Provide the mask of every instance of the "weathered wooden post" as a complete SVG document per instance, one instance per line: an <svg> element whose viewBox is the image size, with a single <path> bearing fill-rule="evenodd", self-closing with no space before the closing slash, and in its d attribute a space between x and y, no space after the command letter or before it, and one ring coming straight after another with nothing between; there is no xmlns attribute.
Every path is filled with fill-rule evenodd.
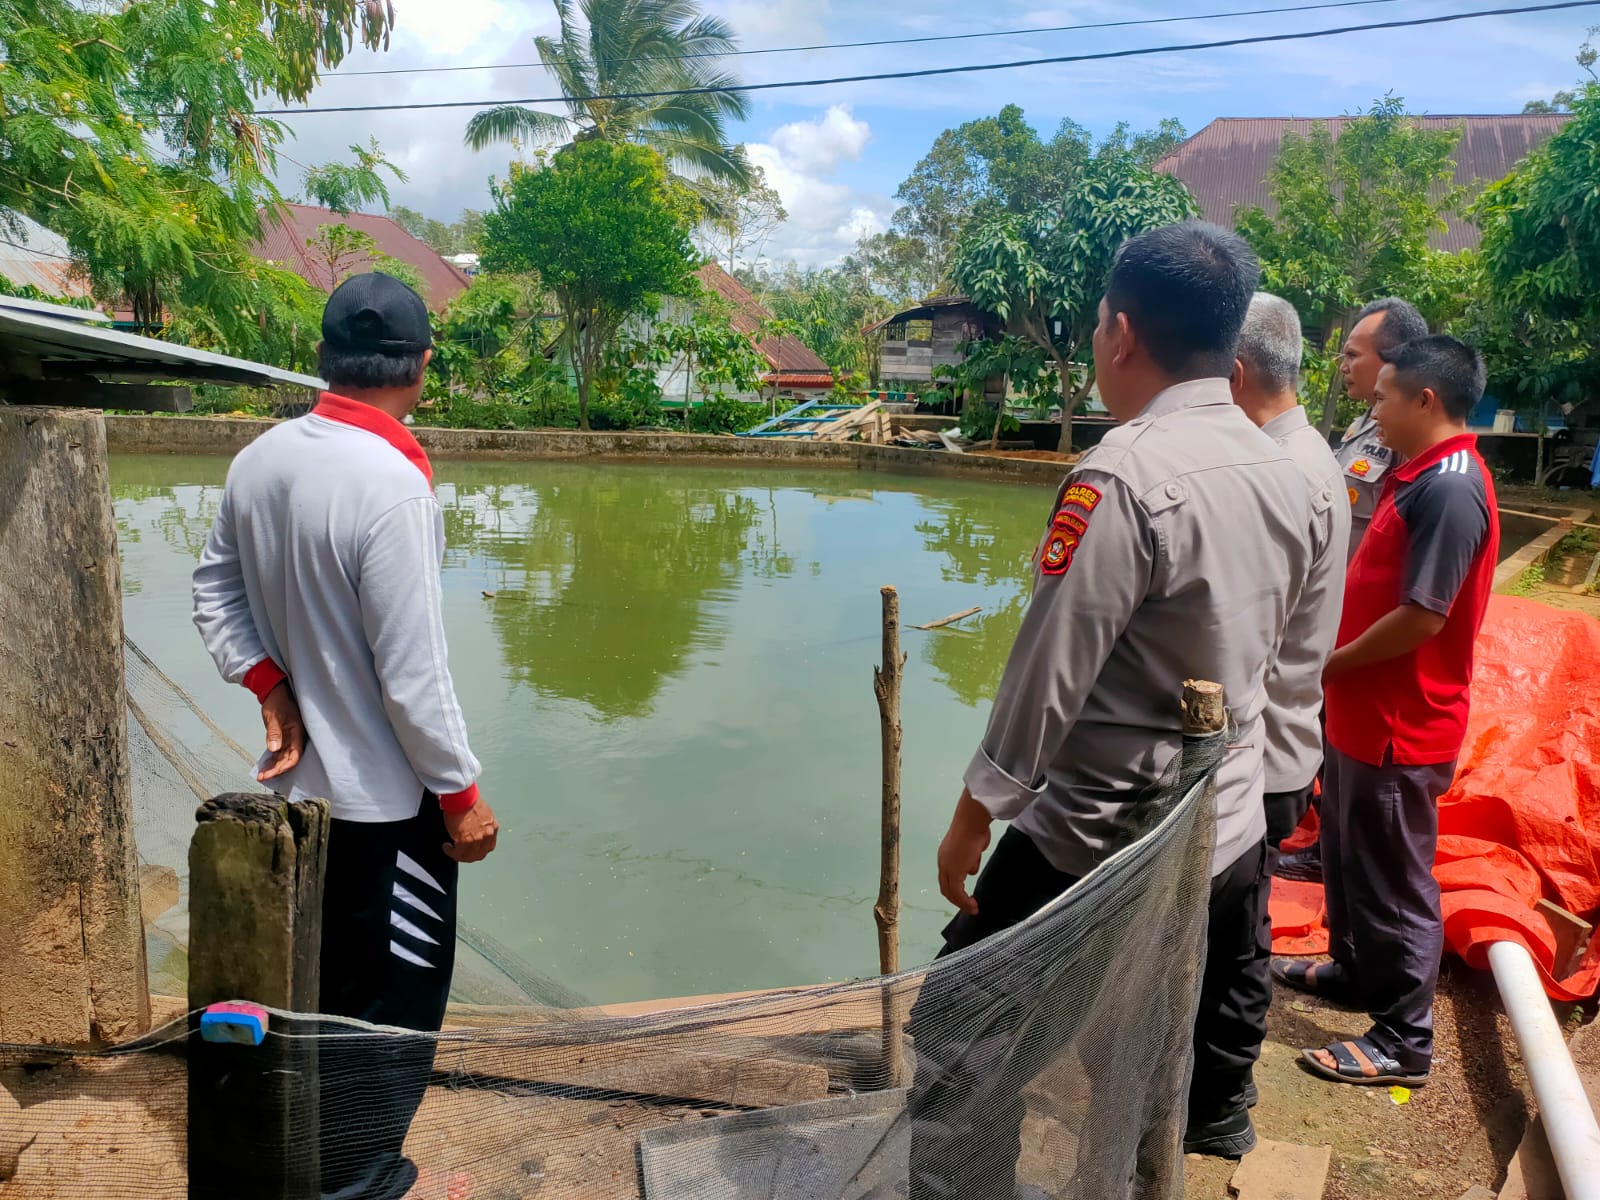
<svg viewBox="0 0 1600 1200"><path fill-rule="evenodd" d="M882 755L880 892L873 912L878 931L881 975L892 976L900 972L898 930L900 907L899 887L902 738L901 705L902 670L906 659L899 646L899 603L895 587L882 587L882 665L874 668L874 690L880 714ZM883 1067L887 1087L899 1087L902 1077L903 1023L894 983L882 985Z"/></svg>
<svg viewBox="0 0 1600 1200"><path fill-rule="evenodd" d="M1207 739L1224 731L1227 724L1227 715L1223 685L1209 681L1187 680L1183 684L1182 702L1182 733L1184 740L1184 754L1183 765L1186 771L1193 770L1204 757L1200 752Z"/></svg>
<svg viewBox="0 0 1600 1200"><path fill-rule="evenodd" d="M0 1042L70 1045L126 1041L149 1030L150 1014L134 840L126 728L120 577L103 420L97 411L0 405L0 659L0 789L6 808L0 836Z"/></svg>
<svg viewBox="0 0 1600 1200"><path fill-rule="evenodd" d="M324 801L287 802L273 795L225 794L201 805L190 849L189 1006L193 1014L189 1054L188 1129L189 1191L190 1200L314 1200L320 1191L318 1054L315 1023L268 1015L263 1038L229 1042L202 1037L200 1009L236 1000L303 1015L318 1012L321 911L330 813Z"/></svg>

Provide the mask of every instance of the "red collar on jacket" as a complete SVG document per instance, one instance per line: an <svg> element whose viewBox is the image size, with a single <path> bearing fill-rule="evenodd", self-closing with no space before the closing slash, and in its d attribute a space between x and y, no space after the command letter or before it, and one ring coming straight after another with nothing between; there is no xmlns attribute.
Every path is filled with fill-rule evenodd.
<svg viewBox="0 0 1600 1200"><path fill-rule="evenodd" d="M409 429L400 421L372 406L329 392L323 392L311 415L355 427L381 437L402 454L420 471L431 486L432 478L431 464L425 452Z"/></svg>

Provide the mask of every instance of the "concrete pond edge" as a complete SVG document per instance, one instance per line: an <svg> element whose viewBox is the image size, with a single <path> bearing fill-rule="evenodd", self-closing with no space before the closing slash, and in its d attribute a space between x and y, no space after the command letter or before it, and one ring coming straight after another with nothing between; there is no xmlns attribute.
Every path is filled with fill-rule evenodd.
<svg viewBox="0 0 1600 1200"><path fill-rule="evenodd" d="M503 461L635 461L711 465L725 463L787 467L827 467L1058 486L1069 468L1061 462L1000 458L852 442L814 443L796 439L754 438L657 432L501 431L412 426L413 433L429 455L444 459ZM277 423L273 420L249 418L105 415L108 450L127 453L235 454Z"/></svg>

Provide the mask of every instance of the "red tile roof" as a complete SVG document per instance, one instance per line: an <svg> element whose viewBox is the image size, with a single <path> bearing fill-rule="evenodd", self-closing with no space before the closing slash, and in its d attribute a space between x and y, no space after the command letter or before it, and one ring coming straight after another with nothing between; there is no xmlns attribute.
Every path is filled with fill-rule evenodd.
<svg viewBox="0 0 1600 1200"><path fill-rule="evenodd" d="M360 213L342 214L323 208L287 203L278 210L263 213L264 236L252 249L257 257L282 264L327 293L334 287L326 266L308 253L306 244L324 226L342 224L373 237L379 252L416 268L422 277L424 298L431 309L437 312L469 285L469 277L426 244L409 234L390 217ZM352 264L359 270L367 264Z"/></svg>
<svg viewBox="0 0 1600 1200"><path fill-rule="evenodd" d="M805 388L831 387L833 378L830 368L814 351L792 336L763 338L755 343L776 373L778 385ZM699 269L697 276L708 289L726 299L733 307L732 325L742 333L751 334L765 321L772 319L772 314L736 279L713 261Z"/></svg>
<svg viewBox="0 0 1600 1200"><path fill-rule="evenodd" d="M1207 219L1232 228L1237 208L1257 206L1272 210L1266 179L1286 131L1309 134L1315 118L1225 118L1212 121L1158 162L1155 168L1182 179L1197 199ZM1410 118L1424 128L1455 127L1463 130L1456 150L1456 182L1475 194L1487 184L1505 176L1523 156L1555 134L1570 117L1558 115L1427 116ZM1454 251L1478 246L1480 230L1458 216L1448 216L1448 229L1432 240L1436 248ZM1336 139L1351 117L1323 118Z"/></svg>

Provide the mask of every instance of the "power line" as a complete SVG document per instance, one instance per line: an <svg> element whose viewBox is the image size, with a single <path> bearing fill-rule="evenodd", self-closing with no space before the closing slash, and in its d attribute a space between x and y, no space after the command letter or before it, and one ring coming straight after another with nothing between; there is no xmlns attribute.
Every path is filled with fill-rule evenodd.
<svg viewBox="0 0 1600 1200"><path fill-rule="evenodd" d="M1557 11L1600 6L1600 0L1566 0L1562 2L1528 5L1309 31L1248 36L1207 42L1176 44L987 64L970 64L908 71L664 91L615 93L572 97L563 95L517 99L462 100L392 104L331 106L261 111L255 115L266 117L290 117L319 114L484 108L576 102L659 99L690 95L741 93L947 76L1051 65L1062 65L1303 40L1350 34L1419 27L1490 17Z"/></svg>
<svg viewBox="0 0 1600 1200"><path fill-rule="evenodd" d="M1091 31L1205 21L1249 16L1300 13L1398 3L1403 0L1337 0L1330 2L1188 15L990 31L779 47L693 52L668 57L675 60L770 55L845 49L911 45L1082 31ZM448 73L475 71L544 68L544 62L518 62L429 67L394 68L342 71L329 78ZM603 60L608 67L628 59Z"/></svg>

